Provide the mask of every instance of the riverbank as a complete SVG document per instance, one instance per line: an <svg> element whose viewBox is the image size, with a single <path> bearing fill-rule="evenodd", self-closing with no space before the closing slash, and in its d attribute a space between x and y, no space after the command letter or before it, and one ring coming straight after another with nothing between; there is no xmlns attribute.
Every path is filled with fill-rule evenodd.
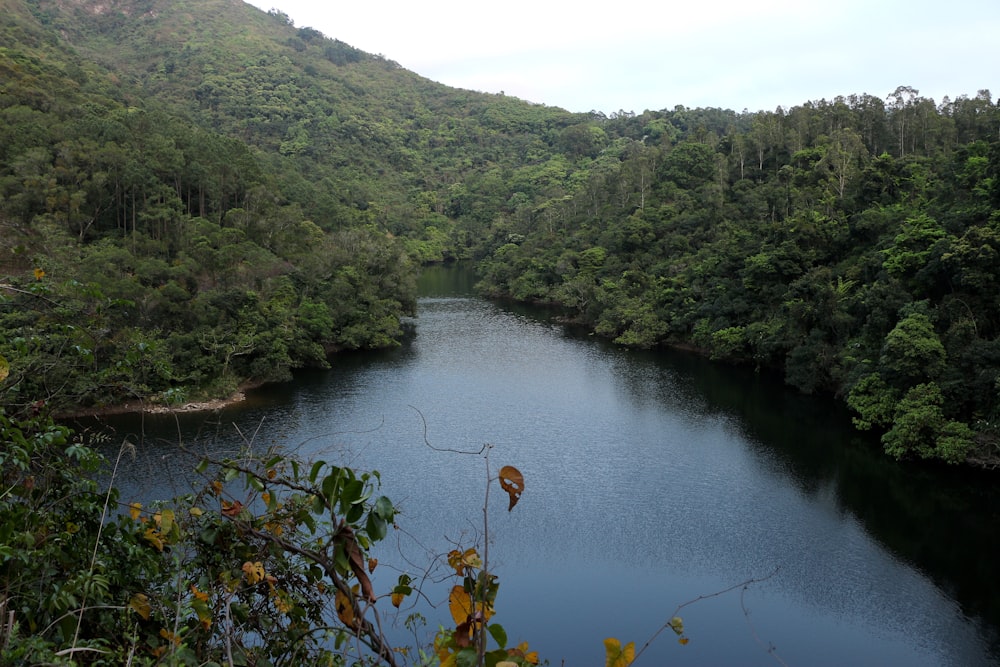
<svg viewBox="0 0 1000 667"><path fill-rule="evenodd" d="M175 405L166 405L159 403L150 403L142 400L132 401L121 404L84 409L61 413L56 416L60 419L66 419L84 417L96 417L112 415L135 414L168 414L215 411L241 402L246 399L245 391L246 387L235 392L229 396L224 398L185 402Z"/></svg>

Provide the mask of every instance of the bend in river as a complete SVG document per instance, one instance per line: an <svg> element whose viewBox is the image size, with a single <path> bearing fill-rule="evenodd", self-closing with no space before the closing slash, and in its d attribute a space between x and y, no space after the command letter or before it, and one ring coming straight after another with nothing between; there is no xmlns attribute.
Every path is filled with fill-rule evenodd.
<svg viewBox="0 0 1000 667"><path fill-rule="evenodd" d="M138 460L118 479L125 495L166 496L183 489L186 465L170 444L179 438L207 447L236 449L243 441L294 448L304 457L334 459L382 472L383 492L402 508L401 527L438 553L479 538L485 480L484 458L429 449L424 439L441 448L474 449L490 442L490 466L515 465L526 475L526 490L513 512L494 494L490 516L490 555L501 582L496 615L514 644L523 639L554 665L584 666L602 662L604 636L643 644L683 603L756 577L766 580L683 608L689 646L662 634L642 659L646 665L772 665L776 655L788 665L999 665L1000 577L996 574L998 497L990 482L951 472L897 466L878 453L878 443L851 430L849 416L826 400L797 395L767 377L717 365L686 353L625 351L560 326L536 309L495 304L472 295L469 271L435 266L423 274L419 313L403 346L393 351L337 357L333 371L301 373L294 382L251 392L246 402L211 415L111 417L103 423L142 441ZM448 618L446 605L426 610L429 632ZM429 589L436 602L445 600L450 583Z"/></svg>

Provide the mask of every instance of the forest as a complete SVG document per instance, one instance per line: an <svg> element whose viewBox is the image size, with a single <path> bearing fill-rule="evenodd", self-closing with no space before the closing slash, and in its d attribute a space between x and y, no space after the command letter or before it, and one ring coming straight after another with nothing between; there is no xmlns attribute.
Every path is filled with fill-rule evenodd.
<svg viewBox="0 0 1000 667"><path fill-rule="evenodd" d="M395 506L375 491L378 477L282 457L210 462L218 475L177 507L133 507L108 519L118 499L87 477L102 465L83 438L58 423L58 416L225 397L244 387L289 379L297 368L328 368L340 354L396 346L416 308L416 275L424 264L465 260L476 264L486 296L550 305L563 318L625 347L677 347L780 376L797 389L847 403L858 428L877 432L887 455L903 460L996 469L1000 456L1000 110L987 89L934 101L908 86L752 112L710 108L575 113L506 96L448 88L321 33L235 0L114 0L102 4L51 0L0 0L0 511L0 610L13 614L0 630L0 657L12 664L215 664L346 664L342 647L357 638L386 665L398 660L364 615L369 548L394 524ZM536 664L538 657L489 624L496 583L475 551L456 551L448 559L457 579L456 628L444 631L435 652L442 664ZM235 503L221 489L236 480L252 495L260 512ZM608 665L629 665L628 647L608 645ZM310 633L332 616L342 625L325 638ZM414 591L402 576L391 593L393 604ZM524 485L509 474L497 478L506 492ZM92 554L67 547L95 543Z"/></svg>
<svg viewBox="0 0 1000 667"><path fill-rule="evenodd" d="M132 402L172 404L228 394L242 386L287 379L295 368L328 365L331 353L395 345L401 335L400 318L414 312L414 276L424 262L475 260L487 295L549 304L623 346L687 346L719 360L777 373L803 392L824 392L852 407L858 428L877 430L889 455L993 467L1000 456L997 425L1000 370L997 206L1000 201L1000 113L988 90L936 102L903 85L883 97L866 93L758 112L677 107L658 111L576 114L512 98L447 88L290 20L279 11L261 12L237 2L121 2L93 9L56 0L4 1L0 141L0 355L5 361L4 404L14 412L43 404L56 413L110 408Z"/></svg>

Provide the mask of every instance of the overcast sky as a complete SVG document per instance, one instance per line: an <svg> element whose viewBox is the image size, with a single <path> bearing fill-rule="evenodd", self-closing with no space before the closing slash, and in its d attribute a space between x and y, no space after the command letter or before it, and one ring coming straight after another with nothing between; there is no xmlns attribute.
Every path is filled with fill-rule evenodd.
<svg viewBox="0 0 1000 667"><path fill-rule="evenodd" d="M944 96L975 95L981 89L990 89L995 100L1000 93L1000 0L684 0L604 0L598 3L543 0L508 0L485 3L461 0L252 0L254 6L286 12L297 27L311 27L369 53L380 54L425 77L455 87L509 95L574 111L634 111L671 109L677 105L754 111L796 106L811 100L865 92L883 98L903 84L940 103Z"/></svg>

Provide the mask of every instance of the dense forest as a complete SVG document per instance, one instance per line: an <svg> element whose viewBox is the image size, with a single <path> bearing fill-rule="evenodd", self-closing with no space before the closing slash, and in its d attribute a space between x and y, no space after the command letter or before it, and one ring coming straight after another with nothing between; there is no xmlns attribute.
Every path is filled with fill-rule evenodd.
<svg viewBox="0 0 1000 667"><path fill-rule="evenodd" d="M866 95L753 114L714 110L690 110L622 115L599 124L608 139L591 150L582 182L525 219L506 219L507 241L482 260L483 287L491 294L560 304L575 318L623 345L642 346L690 345L718 359L782 373L787 382L805 392L827 392L848 402L861 429L879 429L886 452L898 458L927 458L994 466L998 460L1000 292L1000 215L1000 114L988 91L937 104L902 86L885 101Z"/></svg>
<svg viewBox="0 0 1000 667"><path fill-rule="evenodd" d="M327 365L333 352L393 345L401 336L401 318L414 312L414 277L421 264L459 258L477 260L485 294L559 305L568 317L625 346L689 346L719 359L778 373L804 392L827 392L851 405L860 428L878 429L891 455L993 466L1000 455L997 425L1000 393L999 222L1000 113L988 90L936 102L903 85L885 97L865 94L757 112L677 107L657 111L577 114L512 98L447 88L288 19L280 10L264 13L234 0L126 0L97 4L47 0L2 0L0 64L0 322L4 404L12 411L93 409L141 400L168 404L229 393L242 384L286 379L294 368Z"/></svg>
<svg viewBox="0 0 1000 667"><path fill-rule="evenodd" d="M100 434L74 435L56 416L228 396L242 386L287 379L295 369L336 364L336 354L397 345L416 306L415 279L422 264L462 259L476 263L485 295L551 305L565 318L627 347L687 347L718 360L781 375L791 386L847 403L859 428L875 430L892 457L996 468L1000 457L1000 111L987 90L934 101L907 86L766 111L674 108L639 113L574 113L501 95L451 89L291 20L277 9L265 13L235 0L0 0L0 523L0 662L7 664L406 664L538 664L526 643L513 646L491 617L498 583L474 548L448 553L449 608L454 621L419 658L391 648L373 618L371 545L387 537L397 509L378 492L378 475L269 453L203 462L204 486L190 495L147 507L120 504L116 490L98 487ZM519 471L505 466L495 478L513 506L525 486ZM416 592L416 582L401 574L383 597L394 606ZM607 639L607 665L628 665L636 648ZM686 639L676 616L663 627Z"/></svg>

